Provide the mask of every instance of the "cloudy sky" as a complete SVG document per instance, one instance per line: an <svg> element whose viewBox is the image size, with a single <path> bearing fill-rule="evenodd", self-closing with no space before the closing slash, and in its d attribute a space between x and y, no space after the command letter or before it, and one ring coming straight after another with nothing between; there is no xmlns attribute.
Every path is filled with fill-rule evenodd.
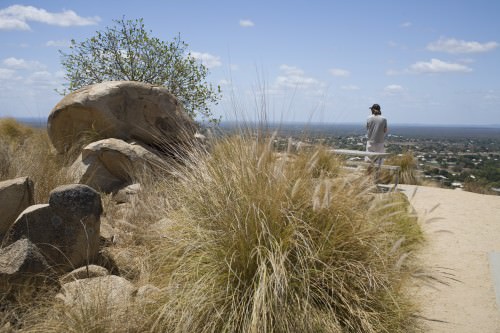
<svg viewBox="0 0 500 333"><path fill-rule="evenodd" d="M227 120L236 116L250 118L265 111L269 119L277 121L313 121L337 123L364 122L371 104L378 103L391 123L455 125L459 124L476 125L500 124L500 1L480 0L359 1L315 0L293 1L260 0L246 1L210 1L206 0L168 1L91 0L81 1L44 0L30 1L1 1L0 7L0 116L27 117L46 117L52 108L61 98L55 91L64 81L64 72L60 62L59 50L66 51L70 40L83 41L120 18L132 19L143 18L146 27L155 36L168 42L180 33L194 56L210 68L209 82L221 86L224 98L213 111Z"/></svg>

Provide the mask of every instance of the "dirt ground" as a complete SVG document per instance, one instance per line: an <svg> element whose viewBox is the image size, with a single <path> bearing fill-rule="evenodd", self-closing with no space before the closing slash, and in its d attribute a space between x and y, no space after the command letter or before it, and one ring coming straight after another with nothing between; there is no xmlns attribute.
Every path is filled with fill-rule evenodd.
<svg viewBox="0 0 500 333"><path fill-rule="evenodd" d="M500 309L497 304L489 257L491 252L500 252L500 196L483 195L462 191L420 186L401 185L400 189L408 196L419 217L427 241L418 257L422 262L441 282L425 283L420 280L414 290L415 296L421 305L421 315L427 328L425 332L481 333L500 332Z"/></svg>

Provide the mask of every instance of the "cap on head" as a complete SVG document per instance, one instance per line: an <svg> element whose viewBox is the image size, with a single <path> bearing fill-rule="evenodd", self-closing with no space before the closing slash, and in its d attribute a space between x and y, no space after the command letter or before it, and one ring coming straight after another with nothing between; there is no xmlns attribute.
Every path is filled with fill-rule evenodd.
<svg viewBox="0 0 500 333"><path fill-rule="evenodd" d="M381 107L380 109L380 105L376 104L374 104L369 108L373 111L379 111L380 113Z"/></svg>

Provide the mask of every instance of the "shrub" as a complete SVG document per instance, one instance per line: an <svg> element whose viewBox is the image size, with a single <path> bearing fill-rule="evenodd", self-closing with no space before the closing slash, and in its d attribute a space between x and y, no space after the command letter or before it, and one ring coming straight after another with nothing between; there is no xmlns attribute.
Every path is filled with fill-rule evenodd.
<svg viewBox="0 0 500 333"><path fill-rule="evenodd" d="M210 155L193 155L187 166L176 173L177 180L168 191L168 206L165 211L170 220L163 230L164 237L153 247L151 267L158 269L151 274L154 282L165 289L165 296L152 323L153 332L408 332L419 330L412 315L412 305L401 290L412 266L411 261L404 261L408 250L422 238L415 220L407 214L407 202L395 194L388 194L381 200L364 178L350 179L337 173L317 172L325 162L321 150L303 151L290 159L276 158L270 142L233 136L217 142Z"/></svg>
<svg viewBox="0 0 500 333"><path fill-rule="evenodd" d="M417 174L417 162L412 151L407 151L400 155L391 157L386 160L386 164L391 165L400 166L399 177L399 181L401 184L420 185L420 180ZM387 177L388 175L383 176Z"/></svg>
<svg viewBox="0 0 500 333"><path fill-rule="evenodd" d="M414 305L404 292L405 284L415 265L410 254L420 243L422 235L414 217L408 213L409 205L405 196L397 193L378 194L366 176L356 177L343 174L342 164L322 147L278 155L273 148L273 139L255 138L240 135L220 139L212 145L210 154L203 150L191 151L183 161L165 174L143 175L141 181L142 191L126 213L112 203L110 195L102 197L109 223L121 223L119 238L122 243L114 245L114 250L137 254L131 269L137 271L133 281L140 284L152 283L162 289L160 299L152 303L133 302L126 305L127 311L120 314L102 305L99 301L67 307L46 301L21 320L25 332L354 332L411 332L420 330L413 315ZM34 139L33 148L43 142L43 136Z"/></svg>
<svg viewBox="0 0 500 333"><path fill-rule="evenodd" d="M470 179L466 179L466 180L463 184L463 190L475 193L481 194L494 195L498 195L498 193L492 190L492 185L486 180L482 179L478 180Z"/></svg>

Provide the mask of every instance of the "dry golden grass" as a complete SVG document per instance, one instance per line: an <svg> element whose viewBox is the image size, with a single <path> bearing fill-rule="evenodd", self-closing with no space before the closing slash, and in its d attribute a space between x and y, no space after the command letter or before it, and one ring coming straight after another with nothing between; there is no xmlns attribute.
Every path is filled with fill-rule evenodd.
<svg viewBox="0 0 500 333"><path fill-rule="evenodd" d="M498 193L492 190L491 189L491 185L486 181L470 180L466 180L463 185L463 190L471 192L480 194L493 195L498 195Z"/></svg>
<svg viewBox="0 0 500 333"><path fill-rule="evenodd" d="M47 203L50 191L60 185L70 183L70 178L65 171L64 167L67 161L65 156L57 155L50 142L46 130L42 129L33 129L18 123L11 119L2 119L0 122L0 150L2 157L0 157L0 180L10 179L27 176L35 183L35 203Z"/></svg>
<svg viewBox="0 0 500 333"><path fill-rule="evenodd" d="M326 161L321 149L298 153L294 158L277 159L271 147L272 138L249 139L240 136L219 141L209 156L194 156L186 168L178 171L178 181L169 190L169 204L164 211L171 221L164 229L164 236L153 250L152 281L166 290L164 304L158 309L152 329L159 332L409 332L419 330L412 316L412 305L401 289L411 270L411 262L405 262L408 252L422 238L414 217L408 216L407 205L401 197L379 199L372 192L373 187L364 178L351 180L338 174L340 163L331 157Z"/></svg>
<svg viewBox="0 0 500 333"><path fill-rule="evenodd" d="M417 173L417 161L414 156L413 152L407 151L399 156L395 156L388 158L385 162L386 164L391 165L400 166L399 177L399 181L401 184L420 185L421 181ZM386 172L382 171L383 175L382 174L381 178L386 178L391 177Z"/></svg>
<svg viewBox="0 0 500 333"><path fill-rule="evenodd" d="M105 293L98 290L94 290L86 292L84 301L80 301L70 306L57 299L53 298L40 303L37 308L33 307L24 317L22 332L41 333L108 333L147 332L146 322L142 319L147 317L147 309L149 305L144 303L128 301L124 298L123 304L118 304L114 301L111 301Z"/></svg>
<svg viewBox="0 0 500 333"><path fill-rule="evenodd" d="M145 174L138 177L143 189L130 204L117 206L108 195L102 196L106 222L116 229L119 241L109 249L129 263L130 271L124 272L137 286L152 283L162 289L161 298L152 303L130 302L125 313L113 311L97 299L91 304L78 304L73 307L63 307L49 295L18 322L23 332L309 332L411 332L420 331L414 316L415 306L403 291L414 267L411 254L423 238L405 197L394 193L376 194L369 177L355 177L343 173L342 164L321 147L279 155L273 150L273 137L251 137L242 133L213 142L210 153L200 149L188 153L178 165L162 174ZM8 174L28 175L47 190L38 190L38 200L42 200L52 188L65 180L62 160L52 151L44 133L28 136L33 150L10 155ZM3 312L0 323L9 321L18 312ZM21 165L28 159L37 163L38 169ZM42 175L53 179L43 184Z"/></svg>
<svg viewBox="0 0 500 333"><path fill-rule="evenodd" d="M35 130L29 126L23 125L18 122L12 118L4 118L0 120L0 137L6 141L15 144L20 143L22 144L27 138L33 134Z"/></svg>

